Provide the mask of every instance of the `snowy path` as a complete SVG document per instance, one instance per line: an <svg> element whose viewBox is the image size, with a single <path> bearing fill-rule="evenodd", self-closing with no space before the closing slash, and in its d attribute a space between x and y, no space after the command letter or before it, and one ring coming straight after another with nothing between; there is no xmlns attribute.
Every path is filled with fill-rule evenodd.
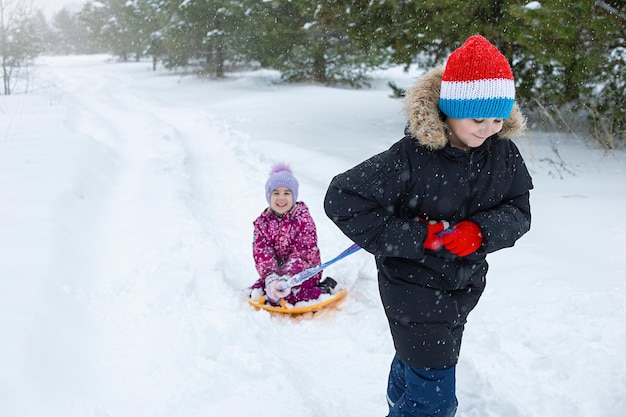
<svg viewBox="0 0 626 417"><path fill-rule="evenodd" d="M137 412L154 415L152 410L162 410L160 415L176 415L179 395L195 395L207 382L206 367L212 351L222 353L217 340L210 340L214 327L231 321L234 308L232 294L238 283L229 283L228 276L237 276L239 270L229 274L222 255L247 253L249 244L239 236L232 236L228 224L252 216L245 208L245 193L234 197L229 189L246 190L245 163L236 154L230 132L221 129L217 120L190 105L170 100L162 101L135 83L135 74L121 73L112 66L110 71L93 72L91 68L63 69L57 73L73 97L67 129L110 149L112 154L106 187L100 189L101 204L91 214L95 217L93 230L81 230L82 239L91 240L90 253L97 253L97 259L88 259L84 269L90 272L91 289L82 295L97 323L100 355L96 366L104 384L106 395L139 405ZM179 390L195 380L194 374L205 384L190 384L188 393ZM199 399L205 398L214 390L205 388ZM140 410L146 402L152 405L144 411Z"/></svg>
<svg viewBox="0 0 626 417"><path fill-rule="evenodd" d="M399 102L389 99L385 79L375 89L358 91L307 86L276 86L268 73L215 82L150 70L149 63L116 64L99 57L44 58L32 94L0 100L0 184L5 200L0 209L0 336L0 416L126 417L265 416L279 410L298 417L384 417L386 374L393 350L378 295L373 260L361 251L327 270L351 291L340 312L329 312L314 320L292 320L254 311L240 300L241 289L251 284L256 275L250 254L251 222L265 206L263 187L270 164L281 159L292 163L300 181L300 194L316 218L323 259L330 259L350 244L323 214L322 199L330 177L398 140L403 124ZM520 144L535 178L533 230L513 248L491 256L487 292L468 323L458 375L459 417L596 417L626 415L626 366L622 363L626 313L626 226L619 221L626 209L623 152L608 156L573 143L561 143L560 151L572 172L556 175L547 137L531 135ZM408 81L408 75L393 74L398 80Z"/></svg>
<svg viewBox="0 0 626 417"><path fill-rule="evenodd" d="M350 388L348 381L325 381L326 375L334 373L337 352L330 343L319 340L319 323L303 323L300 329L273 324L270 316L255 313L239 300L241 290L255 279L249 256L252 219L263 209L262 185L269 165L246 149L247 137L199 105L203 96L189 88L192 100L172 100L167 91L154 89L155 76L140 66L129 64L130 71L119 71L120 65L103 65L95 72L89 57L77 66L51 67L53 77L45 92L55 98L57 133L72 153L53 155L64 160L59 169L66 182L45 199L53 225L45 237L52 240L47 258L51 261L37 272L50 277L49 292L32 301L38 317L26 343L48 346L35 354L25 351L20 365L26 370L24 386L10 389L33 416L52 408L62 415L162 416L219 414L226 405L238 415L248 415L276 391L297 415L325 415L335 407L331 402L311 407L311 385L332 392ZM304 341L309 346L320 344L320 353L311 358L299 347ZM338 340L343 332L342 326L335 326L327 340ZM172 76L164 89L179 89ZM146 87L141 85L142 75L150 79ZM347 370L344 379L355 377ZM63 384L53 383L63 375Z"/></svg>

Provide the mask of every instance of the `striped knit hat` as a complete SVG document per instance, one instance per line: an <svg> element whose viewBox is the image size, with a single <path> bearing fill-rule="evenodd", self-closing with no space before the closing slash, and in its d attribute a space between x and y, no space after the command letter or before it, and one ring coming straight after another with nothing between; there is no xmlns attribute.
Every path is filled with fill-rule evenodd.
<svg viewBox="0 0 626 417"><path fill-rule="evenodd" d="M472 118L478 119L489 118L507 119L513 107L515 94L514 78L507 59L497 48L486 39L478 34L468 38L462 46L454 51L448 59L442 79L439 103L439 109L447 116L455 119Z"/></svg>

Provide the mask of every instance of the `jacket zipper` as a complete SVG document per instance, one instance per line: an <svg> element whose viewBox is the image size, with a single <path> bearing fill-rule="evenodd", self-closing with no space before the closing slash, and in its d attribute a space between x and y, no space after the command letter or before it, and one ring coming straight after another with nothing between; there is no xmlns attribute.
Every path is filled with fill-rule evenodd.
<svg viewBox="0 0 626 417"><path fill-rule="evenodd" d="M465 190L465 194L464 203L462 209L461 218L464 219L469 211L469 209L473 179L473 170L474 152L469 152L469 156L466 159L466 173Z"/></svg>

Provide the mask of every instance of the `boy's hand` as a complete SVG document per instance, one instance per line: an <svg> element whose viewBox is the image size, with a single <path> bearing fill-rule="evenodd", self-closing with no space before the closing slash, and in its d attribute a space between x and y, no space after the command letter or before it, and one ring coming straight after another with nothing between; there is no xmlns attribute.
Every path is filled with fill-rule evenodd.
<svg viewBox="0 0 626 417"><path fill-rule="evenodd" d="M456 255L462 257L469 255L479 249L484 239L479 226L475 223L471 221L462 221L451 228L442 231L438 233L441 242L447 250Z"/></svg>
<svg viewBox="0 0 626 417"><path fill-rule="evenodd" d="M449 223L446 221L436 221L432 220L427 222L427 227L428 229L427 236L423 244L423 248L431 250L437 250L441 247L442 243L440 238L437 234L443 231L449 227ZM426 220L418 219L421 221L425 221Z"/></svg>

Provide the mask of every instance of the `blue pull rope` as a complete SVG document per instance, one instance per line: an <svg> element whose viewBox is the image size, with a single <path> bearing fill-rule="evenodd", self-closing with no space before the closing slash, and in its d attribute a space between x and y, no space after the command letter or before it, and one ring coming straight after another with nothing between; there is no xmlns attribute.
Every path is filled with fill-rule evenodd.
<svg viewBox="0 0 626 417"><path fill-rule="evenodd" d="M282 285L279 289L284 290L300 284L306 280L324 269L328 266L340 260L361 249L357 244L353 244L334 258L326 262L304 270L297 274L293 276Z"/></svg>

